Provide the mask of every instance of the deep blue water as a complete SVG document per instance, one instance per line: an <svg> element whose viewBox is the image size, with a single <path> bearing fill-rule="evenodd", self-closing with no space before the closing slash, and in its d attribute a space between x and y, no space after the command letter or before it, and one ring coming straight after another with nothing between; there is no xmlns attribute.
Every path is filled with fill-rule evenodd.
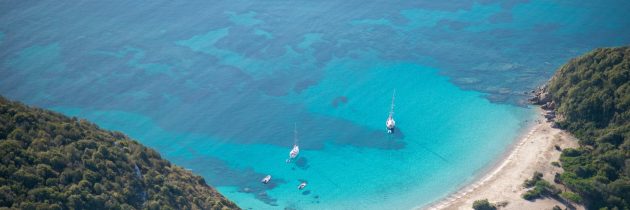
<svg viewBox="0 0 630 210"><path fill-rule="evenodd" d="M119 130L157 150L166 158L205 177L208 182L242 207L258 209L319 209L323 208L406 209L424 205L446 195L471 180L500 156L533 117L534 112L523 106L526 92L547 80L559 66L570 58L598 47L630 44L630 1L502 1L482 0L478 1L369 2L361 1L204 1L183 3L167 1L64 1L0 1L0 94L10 98L94 121L104 128ZM396 92L396 115L399 131L394 135L386 135L384 125L394 88ZM290 164L284 163L291 147L294 123L298 128L302 152L298 160ZM266 173L275 177L269 186L257 183ZM300 192L295 187L304 180L310 184Z"/></svg>

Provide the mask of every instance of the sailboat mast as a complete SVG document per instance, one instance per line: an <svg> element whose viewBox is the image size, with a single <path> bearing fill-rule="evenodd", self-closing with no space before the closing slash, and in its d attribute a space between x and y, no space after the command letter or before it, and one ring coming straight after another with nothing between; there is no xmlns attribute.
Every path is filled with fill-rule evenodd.
<svg viewBox="0 0 630 210"><path fill-rule="evenodd" d="M395 103L394 105L395 98L395 94L396 90L394 90L394 92L392 96L392 99L390 111L390 117L392 117L394 113L394 109Z"/></svg>
<svg viewBox="0 0 630 210"><path fill-rule="evenodd" d="M297 126L295 122L294 127L294 145L297 145L298 143L298 139L297 135L298 137Z"/></svg>

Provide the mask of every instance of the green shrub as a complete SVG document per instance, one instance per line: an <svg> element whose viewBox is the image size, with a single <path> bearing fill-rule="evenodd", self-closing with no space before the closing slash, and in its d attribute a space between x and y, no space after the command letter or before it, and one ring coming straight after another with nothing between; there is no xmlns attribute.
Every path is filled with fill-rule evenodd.
<svg viewBox="0 0 630 210"><path fill-rule="evenodd" d="M533 200L537 199L541 197L541 195L540 191L536 190L537 189L533 189L525 192L522 196L523 199L528 200Z"/></svg>
<svg viewBox="0 0 630 210"><path fill-rule="evenodd" d="M535 186L538 181L542 179L543 175L543 174L537 171L535 171L531 179L527 179L523 184L523 185L525 188L529 188Z"/></svg>
<svg viewBox="0 0 630 210"><path fill-rule="evenodd" d="M582 202L582 198L579 195L572 192L565 191L567 192L561 192L560 196L565 199L575 203L580 203Z"/></svg>
<svg viewBox="0 0 630 210"><path fill-rule="evenodd" d="M487 199L482 199L484 200L477 200L473 202L473 209L476 210L495 210L496 208L495 206L490 203Z"/></svg>
<svg viewBox="0 0 630 210"><path fill-rule="evenodd" d="M561 191L553 185L542 178L543 174L536 171L531 179L525 180L523 186L527 188L532 188L524 193L521 197L527 200L533 200L544 197L550 197L558 195Z"/></svg>
<svg viewBox="0 0 630 210"><path fill-rule="evenodd" d="M551 165L557 167L561 167L560 163L556 161L552 162L551 161Z"/></svg>

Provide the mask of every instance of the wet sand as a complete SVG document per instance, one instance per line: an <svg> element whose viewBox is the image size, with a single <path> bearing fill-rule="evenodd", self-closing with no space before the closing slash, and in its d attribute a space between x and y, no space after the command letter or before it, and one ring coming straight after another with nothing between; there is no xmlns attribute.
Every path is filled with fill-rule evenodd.
<svg viewBox="0 0 630 210"><path fill-rule="evenodd" d="M492 203L507 202L506 206L499 209L550 209L557 205L564 209L565 205L558 201L548 198L542 199L538 199L532 202L524 199L520 196L527 190L522 185L525 180L531 178L535 171L542 172L544 179L552 183L555 173L563 172L561 168L553 166L552 162L559 161L560 151L556 150L556 145L563 149L566 148L574 148L578 146L577 139L565 131L551 127L551 123L545 122L544 118L539 118L528 133L521 138L496 166L490 169L488 173L484 175L478 180L445 198L424 208L429 209L472 209L472 205L475 200L487 199ZM575 206L576 209L585 209L581 206ZM559 189L564 189L561 185Z"/></svg>

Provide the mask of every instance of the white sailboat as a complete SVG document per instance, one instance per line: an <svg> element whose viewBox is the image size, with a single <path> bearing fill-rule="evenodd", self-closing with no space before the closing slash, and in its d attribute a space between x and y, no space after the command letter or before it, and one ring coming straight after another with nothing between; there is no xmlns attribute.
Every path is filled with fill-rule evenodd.
<svg viewBox="0 0 630 210"><path fill-rule="evenodd" d="M392 96L392 99L390 111L388 119L386 120L386 124L387 132L389 133L393 133L395 128L395 121L393 117L394 111L395 89L394 92Z"/></svg>
<svg viewBox="0 0 630 210"><path fill-rule="evenodd" d="M265 184L269 183L271 180L271 175L268 175L262 179L261 182Z"/></svg>
<svg viewBox="0 0 630 210"><path fill-rule="evenodd" d="M289 154L289 159L287 159L287 163L291 161L291 160L296 158L299 154L299 150L297 134L297 129L295 125L294 132L294 144L292 149Z"/></svg>

